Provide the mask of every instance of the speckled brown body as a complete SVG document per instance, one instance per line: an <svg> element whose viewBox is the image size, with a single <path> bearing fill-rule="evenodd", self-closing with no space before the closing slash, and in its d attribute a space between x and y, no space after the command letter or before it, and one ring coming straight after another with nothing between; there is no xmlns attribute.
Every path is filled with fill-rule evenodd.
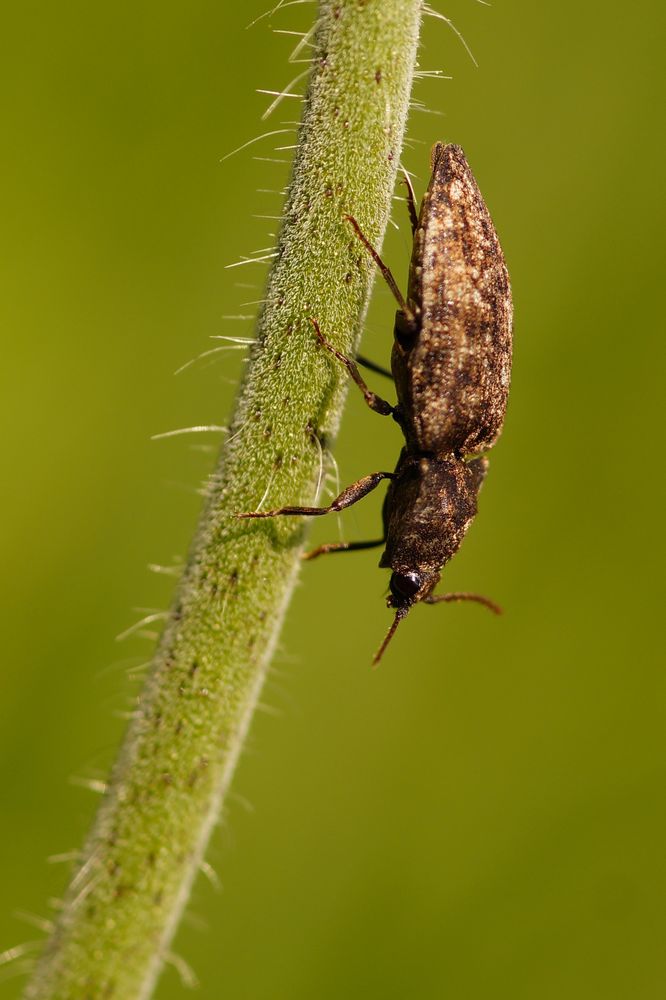
<svg viewBox="0 0 666 1000"><path fill-rule="evenodd" d="M437 144L432 151L432 178L423 200L415 230L406 305L396 315L392 368L399 402L393 413L407 438L384 504L385 550L379 565L393 569L389 605L405 612L413 603L429 598L440 577L440 570L457 551L476 512L476 498L487 469L486 458L468 458L491 447L501 430L509 391L512 336L512 303L508 274L494 226L462 150L458 146Z"/></svg>
<svg viewBox="0 0 666 1000"><path fill-rule="evenodd" d="M462 457L491 448L502 427L510 383L512 306L509 279L501 247L491 219L461 147L437 144L432 153L432 178L422 201L410 267L407 305L414 315L413 323L401 311L397 312L392 367L397 389L402 424L411 450L436 454L453 453Z"/></svg>
<svg viewBox="0 0 666 1000"><path fill-rule="evenodd" d="M328 507L289 507L240 515L246 517L270 517L280 514L313 516L346 509L376 488L383 479L391 480L383 508L384 537L370 542L340 542L321 546L309 556L386 544L379 566L392 569L388 606L396 609L395 619L374 661L378 662L399 623L415 603L474 599L498 612L493 602L471 593L433 594L443 567L458 549L477 510L477 496L487 469L487 459L479 454L492 447L502 428L510 381L512 329L512 303L508 274L494 226L460 146L436 144L432 153L432 176L417 218L411 186L409 200L414 239L407 296L404 300L393 277L352 216L347 218L385 277L400 306L395 320L392 370L399 403L395 407L368 389L355 364L325 340L314 317L312 322L321 345L344 364L374 412L395 417L406 439L394 473L376 472L347 487Z"/></svg>

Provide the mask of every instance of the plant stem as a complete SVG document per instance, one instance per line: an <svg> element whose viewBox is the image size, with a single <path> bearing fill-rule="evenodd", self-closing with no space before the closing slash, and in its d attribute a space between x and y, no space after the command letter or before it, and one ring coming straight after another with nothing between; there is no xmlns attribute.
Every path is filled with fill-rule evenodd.
<svg viewBox="0 0 666 1000"><path fill-rule="evenodd" d="M346 354L354 350L375 267L343 216L351 212L372 242L379 246L388 219L408 109L421 12L421 0L340 0L320 3L311 74L281 232L249 367L190 555L136 712L54 930L25 995L28 1000L131 1000L150 997L229 786L297 574L305 524L298 518L239 522L233 513L288 503L313 503L320 477L322 449L329 447L337 430L348 380L343 368L317 345L309 317L316 317L325 336Z"/></svg>

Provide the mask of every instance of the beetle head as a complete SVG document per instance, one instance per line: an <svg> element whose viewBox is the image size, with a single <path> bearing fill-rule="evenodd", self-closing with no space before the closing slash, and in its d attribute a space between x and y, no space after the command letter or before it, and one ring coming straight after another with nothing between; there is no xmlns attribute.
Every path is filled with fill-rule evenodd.
<svg viewBox="0 0 666 1000"><path fill-rule="evenodd" d="M411 606L424 598L434 588L440 577L440 573L421 569L420 571L409 570L405 572L393 571L390 581L390 594L387 600L387 606L398 609L405 609L405 613Z"/></svg>
<svg viewBox="0 0 666 1000"><path fill-rule="evenodd" d="M390 581L390 593L387 599L387 606L396 609L394 620L380 648L373 659L373 667L378 664L388 644L392 638L399 624L408 613L413 605L421 600L430 593L439 580L440 572L423 570L419 571L408 570L404 572L393 571Z"/></svg>

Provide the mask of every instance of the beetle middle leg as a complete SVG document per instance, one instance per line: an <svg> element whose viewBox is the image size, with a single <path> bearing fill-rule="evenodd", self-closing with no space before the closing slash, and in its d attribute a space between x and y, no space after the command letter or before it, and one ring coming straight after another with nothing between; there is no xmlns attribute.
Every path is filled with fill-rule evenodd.
<svg viewBox="0 0 666 1000"><path fill-rule="evenodd" d="M255 519L286 515L305 516L319 516L334 512L342 511L356 503L376 488L383 479L395 479L395 472L376 472L360 479L343 490L327 507L288 506L268 511L259 511L239 513L234 516L239 519Z"/></svg>
<svg viewBox="0 0 666 1000"><path fill-rule="evenodd" d="M379 365L362 355L356 355L356 362L367 369L392 380L393 380L393 376L392 372L382 366Z"/></svg>
<svg viewBox="0 0 666 1000"><path fill-rule="evenodd" d="M346 367L351 377L363 394L367 404L373 411L383 415L393 415L394 407L387 401L370 390L360 374L356 363L337 350L323 337L317 320L311 317L311 321L320 344Z"/></svg>

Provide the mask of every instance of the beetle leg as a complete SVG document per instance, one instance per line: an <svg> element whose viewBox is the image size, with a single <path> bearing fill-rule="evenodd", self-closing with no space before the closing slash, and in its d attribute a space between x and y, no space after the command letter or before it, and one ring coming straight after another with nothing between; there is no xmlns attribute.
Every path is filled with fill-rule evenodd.
<svg viewBox="0 0 666 1000"><path fill-rule="evenodd" d="M244 512L234 515L239 519L252 519L265 518L283 515L320 516L333 512L338 512L351 506L360 500L377 487L382 480L395 478L395 474L391 472L376 472L360 479L346 488L333 500L331 504L325 507L288 506L269 511Z"/></svg>
<svg viewBox="0 0 666 1000"><path fill-rule="evenodd" d="M374 411L382 415L391 415L395 409L392 405L369 389L359 372L356 363L337 350L323 337L317 320L311 317L311 321L320 344L345 366L353 380L360 389L368 406Z"/></svg>
<svg viewBox="0 0 666 1000"><path fill-rule="evenodd" d="M450 593L435 595L429 594L423 598L423 603L430 604L435 604L443 602L473 601L483 605L496 614L502 614L502 608L494 602L484 596L478 594L463 592Z"/></svg>
<svg viewBox="0 0 666 1000"><path fill-rule="evenodd" d="M311 560L325 554L343 551L355 551L377 547L385 543L385 538L367 541L327 543L321 545L315 549L303 554L301 557L304 561Z"/></svg>
<svg viewBox="0 0 666 1000"><path fill-rule="evenodd" d="M350 215L346 215L345 217L353 227L357 235L375 262L406 318L409 324L415 324L415 317L413 312L407 304L402 294L392 273L363 232L355 218Z"/></svg>
<svg viewBox="0 0 666 1000"><path fill-rule="evenodd" d="M356 355L356 362L362 366L376 373L393 380L392 372L362 355Z"/></svg>

